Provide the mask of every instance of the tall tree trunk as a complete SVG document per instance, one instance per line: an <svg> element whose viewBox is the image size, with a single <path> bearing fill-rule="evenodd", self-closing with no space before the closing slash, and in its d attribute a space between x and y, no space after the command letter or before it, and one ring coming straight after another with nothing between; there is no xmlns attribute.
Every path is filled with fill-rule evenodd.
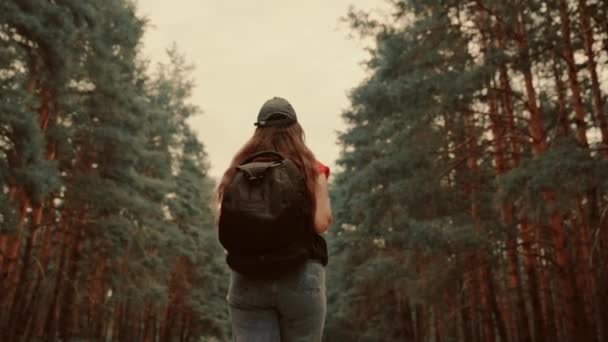
<svg viewBox="0 0 608 342"><path fill-rule="evenodd" d="M19 217L17 225L17 231L14 235L7 238L7 247L5 256L1 271L4 281L0 285L0 307L8 306L10 308L12 296L16 290L18 285L18 257L21 244L24 226L27 215L27 211L29 207L29 201L26 195L22 190L16 198L20 198ZM1 333L8 335L12 331L9 325L10 315L10 309L8 310L0 310L0 321L5 323Z"/></svg>
<svg viewBox="0 0 608 342"><path fill-rule="evenodd" d="M560 0L559 6L560 18L560 26L563 42L562 55L566 65L570 89L572 96L572 104L575 114L576 134L577 140L581 146L588 147L588 142L586 134L587 130L585 118L586 117L581 95L580 85L577 77L577 73L573 50L570 35L571 35L570 22L566 0Z"/></svg>
<svg viewBox="0 0 608 342"><path fill-rule="evenodd" d="M540 281L543 286L541 290L543 294L543 319L545 335L548 341L559 341L557 331L556 321L558 320L556 316L553 295L553 290L551 284L549 269L541 263L541 267L538 268ZM544 256L547 258L552 258L549 256Z"/></svg>
<svg viewBox="0 0 608 342"><path fill-rule="evenodd" d="M499 67L499 80L501 91L501 108L507 120L507 134L511 155L511 165L515 168L519 166L522 149L516 127L510 80L506 63L502 62ZM518 309L518 333L517 340L524 342L531 342L532 338L528 315L524 299L522 282L519 276L519 264L517 259L516 242L515 238L508 238L507 245L507 255L511 278L511 285L516 291L516 305ZM532 312L536 323L540 310L538 296L539 290L535 269L535 255L533 251L534 242L529 231L529 226L525 219L521 219L519 224L515 223L519 228L519 236L524 247L524 264L528 279L527 285L531 301ZM495 26L498 48L506 52L505 34L501 23L498 19ZM501 217L506 224L513 221L513 205L506 203L501 209ZM544 133L541 126L536 124L531 132L533 140L544 139ZM531 83L531 72L527 69L526 74L528 92L535 96L534 88L530 87ZM535 101L528 105L530 112L534 111L535 118L539 118L540 114ZM518 45L520 50L527 50L527 41L520 41ZM542 341L543 337L535 333L537 341Z"/></svg>
<svg viewBox="0 0 608 342"><path fill-rule="evenodd" d="M558 266L560 289L560 294L565 302L564 315L567 331L567 336L573 340L579 339L587 341L593 341L593 337L588 325L583 303L581 299L581 295L575 291L575 284L574 275L572 271L572 265L563 228L563 220L559 211L555 210L550 214L549 218L556 260L556 265ZM556 197L554 193L550 192L546 192L544 196L547 203L555 203Z"/></svg>
<svg viewBox="0 0 608 342"><path fill-rule="evenodd" d="M496 292L493 278L490 267L486 264L483 270L488 289L488 294L487 292L488 299L487 299L490 305L494 319L498 331L499 341L508 341L507 331L504 319L497 301L497 292ZM487 332L492 336L491 340L494 341L494 330L492 325L489 326L493 328Z"/></svg>
<svg viewBox="0 0 608 342"><path fill-rule="evenodd" d="M28 197L24 191L20 191L21 197L19 208L19 216L16 234L9 238L5 262L3 266L5 270L8 287L12 290L16 284L18 276L18 267L19 254L23 238L23 232L25 221L27 217L27 213L30 206L30 202Z"/></svg>
<svg viewBox="0 0 608 342"><path fill-rule="evenodd" d="M588 191L586 197L579 196L577 203L577 214L578 220L575 222L579 231L573 230L573 233L578 233L578 238L575 238L577 248L575 250L577 256L576 261L576 273L574 276L576 280L579 299L584 305L585 314L588 321L588 328L590 330L590 341L596 341L597 337L595 333L598 328L594 324L597 313L595 309L596 295L596 285L594 272L591 268L592 257L590 252L591 246L591 239L589 229L589 222L586 218L585 201L588 205L595 201L595 191Z"/></svg>
<svg viewBox="0 0 608 342"><path fill-rule="evenodd" d="M416 325L415 334L417 342L424 342L426 338L426 314L424 306L420 304L415 304L415 317Z"/></svg>
<svg viewBox="0 0 608 342"><path fill-rule="evenodd" d="M580 217L578 234L574 234L574 239L579 241L578 246L580 253L579 260L583 261L578 266L583 268L576 272L583 288L578 289L581 291L573 291L571 300L576 301L573 304L577 320L575 329L579 330L578 337L593 342L596 337L590 324L585 306L584 295L595 293L589 286L592 282L591 270L586 266L590 256L589 250L590 240L588 230L584 217L584 209L579 206L579 215ZM560 0L559 6L560 18L560 25L564 47L563 50L563 57L566 63L572 97L572 103L575 113L575 121L577 129L577 140L580 145L584 147L588 147L586 119L582 99L571 40L570 17L569 19L568 6L566 0ZM562 243L561 238L554 237L556 242ZM564 239L562 248L566 248ZM572 273L572 278L577 277ZM552 214L555 217L559 214ZM566 267L571 267L574 265L569 265ZM592 197L587 200L593 200Z"/></svg>
<svg viewBox="0 0 608 342"><path fill-rule="evenodd" d="M180 320L178 337L179 336L180 337L180 341L185 341L185 337L187 332L189 317L188 311L186 310L182 310L182 319Z"/></svg>
<svg viewBox="0 0 608 342"><path fill-rule="evenodd" d="M514 224L513 211L513 203L506 202L501 204L500 213L500 218L506 229L510 229L513 231L507 232L507 243L506 241L507 255L508 282L509 293L515 296L514 309L511 311L515 314L517 340L524 342L530 342L529 324L522 290L516 246L517 229ZM498 118L505 117L510 121L513 117L513 112L506 112L501 116L498 112L497 99L494 91L490 91L488 97L491 122L490 128L494 138L493 142L496 170L498 176L504 174L508 169L506 154L505 124ZM510 104L503 104L503 111L510 110ZM506 93L510 89L507 83L501 91ZM508 93L503 96L503 101L510 100ZM515 141L515 148L519 150L518 143ZM518 134L515 132L509 132L509 134ZM501 336L501 340L507 340Z"/></svg>
<svg viewBox="0 0 608 342"><path fill-rule="evenodd" d="M22 316L23 309L28 309L23 307L23 298L27 295L29 287L28 279L32 253L36 232L40 225L42 220L42 205L36 204L32 212L33 219L29 230L29 234L26 241L21 269L15 292L10 310L9 326L14 333L10 335L15 339L24 334L24 328L23 324L27 322L27 318Z"/></svg>
<svg viewBox="0 0 608 342"><path fill-rule="evenodd" d="M76 285L82 246L85 226L81 221L76 224L74 235L74 241L72 245L68 259L67 273L65 282L64 300L61 307L60 316L60 337L67 339L71 338L75 331L76 307Z"/></svg>
<svg viewBox="0 0 608 342"><path fill-rule="evenodd" d="M393 293L397 304L397 309L398 321L401 329L401 338L406 341L414 341L414 330L412 318L411 306L407 297L403 297L400 289L395 286L393 289Z"/></svg>
<svg viewBox="0 0 608 342"><path fill-rule="evenodd" d="M434 323L433 321L434 327L434 336L435 342L442 342L442 338L443 334L442 329L440 314L438 309L435 305L433 309L433 313Z"/></svg>
<svg viewBox="0 0 608 342"><path fill-rule="evenodd" d="M572 266L564 232L562 215L556 208L549 213L549 224L551 229L553 244L555 250L556 262L559 268L559 275L560 293L567 303L564 309L564 320L568 323L567 336L572 340L585 336L589 332L585 332L586 322L583 309L581 312L572 281ZM528 108L530 112L530 134L532 138L532 149L534 156L538 157L543 154L547 146L541 111L536 102L536 92L533 85L533 79L530 64L529 49L527 40L523 14L519 12L518 33L516 42L525 66L523 69ZM557 199L553 191L548 190L543 193L544 202L547 207L553 207ZM582 133L579 128L578 134Z"/></svg>
<svg viewBox="0 0 608 342"><path fill-rule="evenodd" d="M525 220L521 220L520 234L522 238L522 245L524 252L524 266L527 277L528 290L531 303L532 313L534 328L534 340L544 341L545 337L543 331L543 320L541 304L539 294L541 286L539 286L539 279L537 271L538 267L535 259L538 254L538 247L534 241L538 240L535 232L538 231L538 226L531 224Z"/></svg>
<svg viewBox="0 0 608 342"><path fill-rule="evenodd" d="M599 127L601 134L601 140L606 148L608 145L608 125L604 105L604 100L598 76L597 69L596 54L593 49L594 39L593 29L589 15L589 8L586 0L578 0L578 10L583 39L585 53L587 58L586 66L591 79L591 90L593 110L595 114L595 120ZM598 337L600 341L604 339L605 332L602 324L602 320L608 320L608 318L602 319L602 316L608 315L599 303L601 302L601 298L592 298L587 306L596 308L594 316L599 318L597 323ZM598 221L593 219L598 217L592 213L597 212L598 202L596 194L597 190L592 190L588 197L591 212L590 219L590 225L594 226L599 225ZM589 294L596 297L598 292L595 285L599 283L599 279L590 269L589 280L592 286ZM581 231L583 238L582 243L589 242L589 225L580 228L587 231ZM588 245L583 245L584 250L582 254L589 253L588 259L584 259L585 264L592 257L588 250ZM608 149L604 149L604 155L608 157Z"/></svg>
<svg viewBox="0 0 608 342"><path fill-rule="evenodd" d="M465 279L463 282L462 287L463 289L459 297L460 301L459 305L460 309L460 318L463 341L474 341L473 325L471 312L472 313L473 309L468 302L467 296L470 291L469 288L471 282L466 279L467 277L465 273Z"/></svg>
<svg viewBox="0 0 608 342"><path fill-rule="evenodd" d="M479 154L473 113L468 110L462 113L463 139L466 143L467 163L468 172L472 175L470 182L464 184L465 192L469 194L470 199L470 212L477 232L482 233L479 202L480 201L478 190L481 183L478 165ZM487 342L493 342L495 339L494 329L492 323L492 313L490 304L488 300L489 296L488 281L487 275L484 268L488 267L489 260L486 249L482 250L472 254L472 262L475 267L472 278L475 283L474 288L478 289L480 293L473 293L480 307L480 338L482 338Z"/></svg>
<svg viewBox="0 0 608 342"><path fill-rule="evenodd" d="M121 329L120 325L122 317L122 304L121 302L117 302L114 307L114 310L113 314L111 318L112 322L111 331L111 340L114 341L121 341Z"/></svg>
<svg viewBox="0 0 608 342"><path fill-rule="evenodd" d="M583 39L585 53L587 57L587 61L586 66L591 78L591 91L593 102L593 108L595 113L595 117L599 125L602 141L606 145L608 146L608 125L604 108L604 102L597 72L597 66L595 53L593 50L593 45L594 41L593 36L593 30L590 21L586 0L578 0L578 9ZM608 151L606 151L606 155L608 155Z"/></svg>
<svg viewBox="0 0 608 342"><path fill-rule="evenodd" d="M155 307L153 303L147 302L144 307L144 315L145 313L144 322L144 328L142 341L149 342L153 340L155 335L153 331L153 325L154 327L153 321L155 318L154 311L155 313Z"/></svg>
<svg viewBox="0 0 608 342"><path fill-rule="evenodd" d="M57 319L59 299L60 295L68 257L68 249L73 240L72 233L65 222L64 224L63 231L63 238L58 268L56 274L55 282L52 293L51 299L45 321L43 335L48 339L54 340L56 338L57 330Z"/></svg>
<svg viewBox="0 0 608 342"><path fill-rule="evenodd" d="M94 269L91 279L89 280L87 309L89 321L88 322L90 335L99 338L101 326L100 314L103 310L105 293L105 288L103 284L103 281L106 270L105 261L107 257L103 251L103 247L97 246L98 253L95 258Z"/></svg>
<svg viewBox="0 0 608 342"><path fill-rule="evenodd" d="M558 99L559 126L559 136L566 137L570 136L570 122L567 109L566 100L565 88L562 79L562 74L556 61L553 65L553 70L554 78L556 86L556 90Z"/></svg>
<svg viewBox="0 0 608 342"><path fill-rule="evenodd" d="M62 237L65 233L62 228L64 223L59 223L53 231L50 226L46 227L43 239L43 243L39 255L39 263L40 269L31 295L28 301L26 316L32 319L31 328L25 340L29 341L32 335L38 334L42 334L43 327L40 327L38 320L41 310L37 308L36 304L40 295L42 283L47 281L47 276L48 266L50 259L50 247L53 233L57 238L54 243L61 249L62 243ZM48 200L50 209L47 212L49 216L45 221L54 222L55 213L52 204L54 195L50 197L52 198ZM59 252L57 256L59 258Z"/></svg>

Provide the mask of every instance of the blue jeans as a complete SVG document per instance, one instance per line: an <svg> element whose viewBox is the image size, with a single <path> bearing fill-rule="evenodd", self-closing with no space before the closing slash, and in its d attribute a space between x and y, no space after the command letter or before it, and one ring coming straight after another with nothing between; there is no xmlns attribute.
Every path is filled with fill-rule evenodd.
<svg viewBox="0 0 608 342"><path fill-rule="evenodd" d="M271 342L278 341L287 342L304 341L308 342L321 341L326 311L326 282L325 267L317 261L308 261L296 270L279 278L270 280L251 279L233 271L227 298L229 305L233 334L233 342Z"/></svg>

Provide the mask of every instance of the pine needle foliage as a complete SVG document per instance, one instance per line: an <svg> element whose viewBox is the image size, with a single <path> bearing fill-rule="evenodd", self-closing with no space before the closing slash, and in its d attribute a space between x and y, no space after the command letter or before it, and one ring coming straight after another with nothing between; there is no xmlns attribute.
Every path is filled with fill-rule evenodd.
<svg viewBox="0 0 608 342"><path fill-rule="evenodd" d="M605 2L580 0L540 1L403 1L392 1L393 13L382 18L352 8L345 18L354 32L375 42L367 61L368 77L350 93L350 107L342 113L348 127L340 134L342 170L332 185L332 201L336 218L330 234L331 253L327 334L328 340L375 341L603 341L608 335L608 297L603 289L606 279L607 208L606 165L608 134L606 127L606 50L602 48L608 37Z"/></svg>
<svg viewBox="0 0 608 342"><path fill-rule="evenodd" d="M223 252L216 242L211 203L212 181L208 175L208 161L204 146L189 126L187 120L201 111L189 101L194 85L189 76L192 68L174 48L169 50L170 62L153 71L139 51L147 20L135 14L135 5L129 1L2 1L0 8L0 339L10 341L64 340L163 341L191 341L205 338L226 339L227 311L223 308L227 273L223 265Z"/></svg>

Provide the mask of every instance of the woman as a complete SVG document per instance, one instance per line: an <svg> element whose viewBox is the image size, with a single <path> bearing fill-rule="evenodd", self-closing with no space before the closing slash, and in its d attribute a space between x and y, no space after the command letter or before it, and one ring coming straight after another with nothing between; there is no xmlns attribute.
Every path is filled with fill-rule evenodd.
<svg viewBox="0 0 608 342"><path fill-rule="evenodd" d="M326 311L325 279L325 267L327 263L327 248L324 239L319 235L327 230L331 222L331 212L328 194L328 184L329 168L317 161L304 142L304 134L292 106L285 99L276 97L265 102L259 112L254 135L237 153L225 173L217 189L217 200L221 203L223 193L235 175L237 166L257 152L269 150L275 151L294 162L304 178L308 195L306 199L311 208L310 229L312 237L309 249L309 259L286 273L271 278L257 279L232 271L228 297L228 301L234 341L321 341Z"/></svg>

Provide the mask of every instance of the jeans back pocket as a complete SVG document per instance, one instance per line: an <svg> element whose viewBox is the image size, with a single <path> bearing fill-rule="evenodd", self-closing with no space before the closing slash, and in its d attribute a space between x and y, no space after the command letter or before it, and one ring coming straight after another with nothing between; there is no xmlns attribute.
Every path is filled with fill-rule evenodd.
<svg viewBox="0 0 608 342"><path fill-rule="evenodd" d="M325 290L325 270L324 266L317 262L310 261L303 265L302 271L300 275L298 287L301 291L309 293L318 293Z"/></svg>

